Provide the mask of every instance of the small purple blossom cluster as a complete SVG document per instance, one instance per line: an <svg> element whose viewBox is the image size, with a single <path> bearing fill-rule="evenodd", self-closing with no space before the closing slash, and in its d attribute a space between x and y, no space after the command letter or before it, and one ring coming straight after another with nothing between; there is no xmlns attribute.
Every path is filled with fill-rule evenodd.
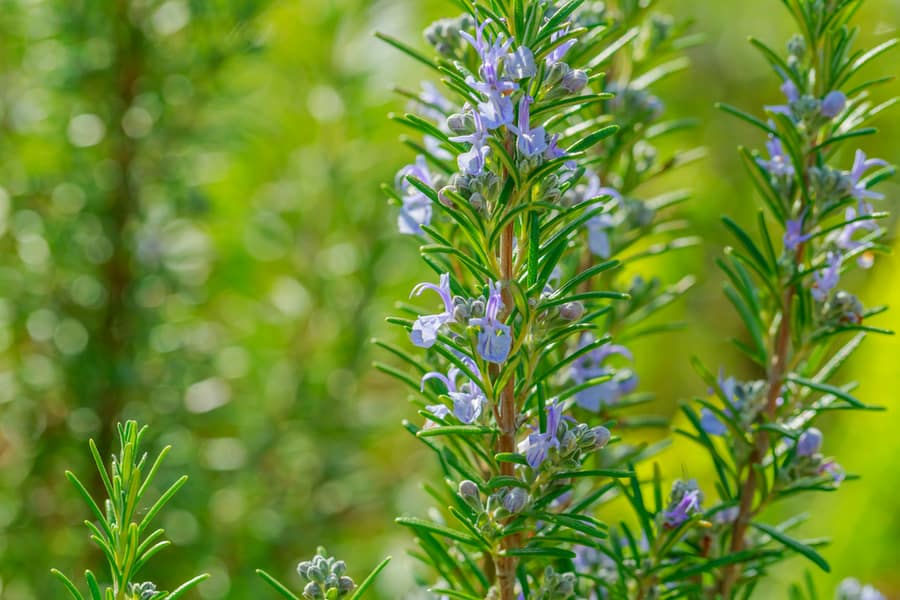
<svg viewBox="0 0 900 600"><path fill-rule="evenodd" d="M686 523L693 515L702 513L702 507L703 495L695 480L686 481L676 480L673 485L668 506L661 514L661 523L664 528L674 529Z"/></svg>
<svg viewBox="0 0 900 600"><path fill-rule="evenodd" d="M638 376L630 370L616 370L605 363L613 356L620 356L629 361L633 361L633 356L628 349L620 345L607 344L588 351L573 362L571 369L571 378L576 386L585 386L575 394L576 403L587 411L598 412L605 408L611 407L618 403L622 397L633 392L638 384ZM584 348L593 342L593 336L586 334L582 336L579 348ZM607 378L593 385L588 385L592 380Z"/></svg>
<svg viewBox="0 0 900 600"><path fill-rule="evenodd" d="M499 282L487 282L489 293L486 302L483 297L473 300L453 295L450 288L450 275L446 273L440 276L440 281L438 285L426 282L418 284L412 291L411 296L418 296L427 290L432 290L440 296L444 310L439 313L419 316L412 325L410 339L417 347L430 348L437 342L440 333L450 329L452 325L459 325L467 321L468 328L476 333L475 354L488 363L500 364L506 361L512 348L511 328L499 319L504 306ZM472 357L463 357L470 362Z"/></svg>
<svg viewBox="0 0 900 600"><path fill-rule="evenodd" d="M530 434L518 444L518 451L525 455L528 466L534 470L538 470L546 463L562 469L578 468L584 454L603 448L611 440L611 433L606 427L600 426L591 427L585 424L576 423L571 417L564 417L564 405L554 399L548 402L545 408L545 427L543 431L537 430Z"/></svg>

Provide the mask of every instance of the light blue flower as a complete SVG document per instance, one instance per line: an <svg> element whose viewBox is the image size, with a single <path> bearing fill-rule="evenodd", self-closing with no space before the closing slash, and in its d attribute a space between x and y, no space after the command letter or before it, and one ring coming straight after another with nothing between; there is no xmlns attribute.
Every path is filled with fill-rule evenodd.
<svg viewBox="0 0 900 600"><path fill-rule="evenodd" d="M766 146L770 159L766 160L757 157L757 163L767 171L774 177L790 177L794 175L795 171L790 159L785 152L781 140L770 133Z"/></svg>
<svg viewBox="0 0 900 600"><path fill-rule="evenodd" d="M520 444L518 450L525 453L528 465L533 469L537 469L546 460L551 449L559 450L560 443L557 437L557 431L562 419L563 408L561 404L552 399L545 407L546 415L546 429L542 432L532 433Z"/></svg>
<svg viewBox="0 0 900 600"><path fill-rule="evenodd" d="M832 91L823 98L821 106L821 114L828 118L833 118L842 112L846 106L847 98L841 91Z"/></svg>
<svg viewBox="0 0 900 600"><path fill-rule="evenodd" d="M663 513L663 525L668 528L673 529L680 526L689 519L692 515L701 511L702 494L697 486L695 481L686 482L677 481L673 484L673 488L669 506Z"/></svg>
<svg viewBox="0 0 900 600"><path fill-rule="evenodd" d="M783 240L785 249L791 252L796 251L800 244L806 242L812 237L811 234L803 234L803 218L801 217L796 219L788 220L786 224L786 229Z"/></svg>
<svg viewBox="0 0 900 600"><path fill-rule="evenodd" d="M402 205L397 222L400 233L415 235L420 235L424 233L420 226L430 224L432 217L432 204L430 198L411 183L407 177L412 176L428 186L433 187L433 176L428 168L425 157L419 154L414 164L408 165L399 171L396 177L395 184L402 195Z"/></svg>
<svg viewBox="0 0 900 600"><path fill-rule="evenodd" d="M453 402L453 413L463 424L470 424L476 421L480 416L487 400L481 388L473 381L465 376L463 383L458 385L459 378L463 374L458 367L451 367L446 375L438 372L429 372L424 375L421 382L422 390L429 379L436 379L444 383L448 391L448 395ZM478 371L474 361L467 359L467 365L478 377ZM448 414L444 410L444 416Z"/></svg>
<svg viewBox="0 0 900 600"><path fill-rule="evenodd" d="M453 301L450 289L450 281L449 274L441 274L439 286L429 283L421 283L414 287L410 296L420 296L425 290L433 290L440 296L444 306L444 311L440 313L421 316L414 322L410 336L412 342L417 346L424 348L430 348L436 342L439 331L443 326L453 320Z"/></svg>
<svg viewBox="0 0 900 600"><path fill-rule="evenodd" d="M608 344L595 349L580 357L573 364L571 368L571 376L575 385L580 386L593 379L605 376L613 376L610 380L593 385L579 391L575 395L576 404L589 411L596 412L602 407L607 407L616 404L624 396L634 391L638 382L637 376L627 371L622 375L618 375L616 370L603 364L610 356L619 355L631 362L634 358L627 348L617 345ZM582 338L580 347L584 347L593 341L593 336L586 335Z"/></svg>
<svg viewBox="0 0 900 600"><path fill-rule="evenodd" d="M792 103L797 102L800 98L800 93L795 83L791 79L786 79L781 87L781 91L785 96L787 100L787 104L781 105L768 105L763 108L775 114L782 114L791 117L793 117L791 106Z"/></svg>
<svg viewBox="0 0 900 600"><path fill-rule="evenodd" d="M485 316L481 318L474 318L469 320L469 326L477 329L477 339L476 350L480 357L488 362L500 364L507 359L511 349L512 339L509 326L501 322L498 318L503 306L500 282L489 282L489 295L485 309Z"/></svg>
<svg viewBox="0 0 900 600"><path fill-rule="evenodd" d="M544 154L548 147L546 133L544 127L540 126L532 129L530 125L530 106L534 99L529 96L524 94L519 103L518 122L518 127L512 126L508 127L517 135L517 141L516 146L520 155L525 158L530 158Z"/></svg>
<svg viewBox="0 0 900 600"><path fill-rule="evenodd" d="M800 436L796 446L796 452L798 456L811 456L815 454L821 449L823 438L822 432L813 426L803 432Z"/></svg>
<svg viewBox="0 0 900 600"><path fill-rule="evenodd" d="M471 111L473 117L474 129L471 134L455 136L448 139L455 142L467 143L471 145L469 150L459 155L457 159L458 166L464 174L473 175L479 175L484 171L486 160L490 150L487 141L487 133L481 113L477 111Z"/></svg>
<svg viewBox="0 0 900 600"><path fill-rule="evenodd" d="M811 293L815 300L819 302L825 302L833 289L837 286L840 278L840 269L842 261L841 255L836 252L829 252L826 257L826 266L816 271L813 276L814 281L811 289Z"/></svg>

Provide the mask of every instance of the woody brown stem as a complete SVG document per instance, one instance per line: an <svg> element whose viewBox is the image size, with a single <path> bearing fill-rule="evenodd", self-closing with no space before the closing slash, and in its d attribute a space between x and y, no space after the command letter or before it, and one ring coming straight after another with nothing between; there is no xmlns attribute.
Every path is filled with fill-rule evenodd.
<svg viewBox="0 0 900 600"><path fill-rule="evenodd" d="M498 452L515 452L516 419L515 378L510 376L500 393L499 422L500 434L497 444ZM514 233L513 224L509 223L504 230L501 238L500 255L501 276L503 281L503 300L505 307L504 311L507 315L513 305L509 285L513 278L513 261L512 256ZM515 574L517 563L516 557L501 555L496 559L497 577L501 600L515 600ZM514 535L501 539L501 550L505 552L519 546L520 536ZM510 476L514 475L514 465L509 462L500 462L501 475Z"/></svg>
<svg viewBox="0 0 900 600"><path fill-rule="evenodd" d="M772 422L776 419L777 402L784 378L790 345L791 314L795 292L795 288L791 285L783 294L781 321L776 335L774 353L768 378L766 413L767 421ZM757 481L756 466L762 463L769 445L769 438L767 430L761 430L756 433L753 447L747 461L747 475L741 490L740 497L739 512L733 528L730 546L730 553L737 553L744 549L746 532L753 514L753 500L756 493ZM728 599L735 584L743 573L740 564L733 564L724 567L719 582L718 591L721 598ZM798 250L798 257L802 252L802 245Z"/></svg>

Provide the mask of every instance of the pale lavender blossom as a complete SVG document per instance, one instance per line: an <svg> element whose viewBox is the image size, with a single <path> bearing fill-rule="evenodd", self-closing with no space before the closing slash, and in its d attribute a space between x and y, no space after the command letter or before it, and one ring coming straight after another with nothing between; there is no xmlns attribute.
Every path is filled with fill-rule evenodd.
<svg viewBox="0 0 900 600"><path fill-rule="evenodd" d="M532 129L530 125L530 106L533 102L533 98L527 95L523 95L519 103L518 126L510 126L509 129L515 133L517 137L517 141L516 146L520 155L526 158L531 158L537 155L543 154L548 148L546 133L544 127L540 126Z"/></svg>
<svg viewBox="0 0 900 600"><path fill-rule="evenodd" d="M815 454L821 449L823 438L822 432L813 426L804 431L800 436L796 446L796 452L798 456L811 456Z"/></svg>
<svg viewBox="0 0 900 600"><path fill-rule="evenodd" d="M566 53L577 43L577 39L569 39L553 48L548 54L545 59L547 66L549 67L562 60ZM567 25L566 27L551 34L551 43L557 41L569 33L569 28Z"/></svg>
<svg viewBox="0 0 900 600"><path fill-rule="evenodd" d="M448 395L453 402L453 413L463 424L470 424L476 421L480 416L487 400L481 388L473 381L465 376L463 383L458 385L459 378L463 374L458 367L451 367L446 375L438 372L430 372L425 374L422 379L421 386L423 390L425 382L431 379L436 379L444 383L448 391ZM478 371L474 362L469 359L467 365L477 376Z"/></svg>
<svg viewBox="0 0 900 600"><path fill-rule="evenodd" d="M475 49L482 61L478 71L480 80L470 76L465 80L468 86L482 94L487 100L478 104L477 108L487 129L493 129L513 123L513 106L509 94L519 88L516 83L501 76L502 63L513 40L506 40L501 34L492 42L485 37L485 28L492 21L488 19L476 25L476 33L474 37L467 32L461 32L461 36Z"/></svg>
<svg viewBox="0 0 900 600"><path fill-rule="evenodd" d="M780 89L787 99L787 104L781 105L768 105L764 107L767 111L777 114L783 114L790 117L792 116L791 104L800 99L800 93L795 83L791 79L786 79Z"/></svg>
<svg viewBox="0 0 900 600"><path fill-rule="evenodd" d="M848 207L845 212L845 220L849 222L841 229L836 238L836 242L839 247L846 251L851 251L863 248L863 249L871 247L872 243L856 240L854 237L858 231L877 231L878 227L874 219L869 219L857 220L857 216L868 216L866 215L857 215L857 211L852 207ZM857 262L860 267L866 269L870 268L873 263L873 255L869 252L863 252L857 257Z"/></svg>
<svg viewBox="0 0 900 600"><path fill-rule="evenodd" d="M828 118L833 118L842 112L846 105L847 98L841 91L832 91L826 95L822 101L821 108L821 114Z"/></svg>
<svg viewBox="0 0 900 600"><path fill-rule="evenodd" d="M624 378L616 378L614 369L603 364L610 356L619 355L632 362L633 357L629 350L623 346L608 344L595 349L580 357L574 362L571 368L571 377L576 385L581 385L593 379L609 375L614 377L607 381L593 385L579 391L575 395L575 400L577 404L588 411L597 412L601 407L614 405L624 396L634 391L638 382L636 375L630 374ZM579 347L583 347L592 342L592 337L588 335L583 337Z"/></svg>
<svg viewBox="0 0 900 600"><path fill-rule="evenodd" d="M727 426L720 420L716 414L707 408L701 408L700 423L701 427L707 434L718 436L724 436L727 432Z"/></svg>
<svg viewBox="0 0 900 600"><path fill-rule="evenodd" d="M614 217L607 211L591 218L586 225L588 232L588 246L593 254L605 259L610 258L612 251L610 232L616 225ZM591 201L604 196L608 196L618 203L623 202L623 197L616 189L602 185L599 175L595 172L588 170L585 175L586 179L586 185L578 190L585 201ZM600 203L595 203L590 207L593 209L601 205Z"/></svg>
<svg viewBox="0 0 900 600"><path fill-rule="evenodd" d="M489 296L485 308L485 316L481 318L474 318L469 320L469 326L478 329L476 349L480 357L486 361L498 364L503 363L507 358L511 349L512 339L509 326L501 322L498 318L503 305L500 282L489 282Z"/></svg>
<svg viewBox="0 0 900 600"><path fill-rule="evenodd" d="M846 478L846 474L842 467L837 462L832 459L830 459L822 463L818 470L820 475L825 474L829 475L835 484L839 484Z"/></svg>
<svg viewBox="0 0 900 600"><path fill-rule="evenodd" d="M722 394L730 405L723 408L723 413L728 416L732 416L732 407L739 412L743 407L743 399L738 397L738 381L732 376L725 378L721 371L717 377L717 384ZM700 425L703 430L710 435L723 436L727 433L727 427L714 412L704 407L701 411Z"/></svg>
<svg viewBox="0 0 900 600"><path fill-rule="evenodd" d="M677 480L673 486L672 496L668 509L663 512L663 524L666 528L673 529L685 523L694 514L701 511L702 494L697 487L695 482L693 481L686 483Z"/></svg>
<svg viewBox="0 0 900 600"><path fill-rule="evenodd" d="M395 183L402 195L402 204L397 223L401 234L418 235L425 234L420 226L430 224L432 217L432 204L430 198L410 182L407 177L412 176L429 186L433 186L433 176L428 168L424 155L418 155L414 164L407 165L398 172Z"/></svg>
<svg viewBox="0 0 900 600"><path fill-rule="evenodd" d="M422 89L418 97L419 101L419 110L422 115L434 121L442 130L446 130L446 121L447 115L452 113L455 108L452 102L446 98L432 82L428 81L424 81L421 85Z"/></svg>
<svg viewBox="0 0 900 600"><path fill-rule="evenodd" d="M824 302L828 297L830 293L838 284L840 277L840 270L842 259L840 254L836 252L828 252L826 259L827 266L816 271L813 276L814 281L811 292L815 300L819 302Z"/></svg>
<svg viewBox="0 0 900 600"><path fill-rule="evenodd" d="M792 177L795 171L790 158L785 152L782 144L779 138L770 134L766 146L769 156L769 160L765 160L761 158L756 159L757 163L767 171L774 177Z"/></svg>
<svg viewBox="0 0 900 600"><path fill-rule="evenodd" d="M786 229L783 240L785 249L790 252L796 251L800 244L809 240L813 236L810 234L803 234L803 218L801 217L796 219L788 220L786 224Z"/></svg>
<svg viewBox="0 0 900 600"><path fill-rule="evenodd" d="M866 155L863 151L858 149L855 154L854 162L852 167L848 174L849 181L852 187L850 194L852 196L860 202L860 212L864 214L871 214L872 211L865 199L874 199L879 200L884 198L883 194L869 190L861 180L867 170L874 167L885 166L889 163L881 159L867 159Z"/></svg>
<svg viewBox="0 0 900 600"><path fill-rule="evenodd" d="M417 346L424 348L430 348L436 342L439 331L443 326L453 320L453 312L454 308L452 294L450 290L450 274L441 274L439 286L431 283L420 283L413 288L411 296L419 296L426 290L433 290L439 295L444 305L444 312L428 315L423 315L417 318L413 325L410 335L411 341Z"/></svg>
<svg viewBox="0 0 900 600"><path fill-rule="evenodd" d="M437 404L435 405L427 405L425 409L439 419L445 419L449 416L450 412L449 408L443 404ZM424 429L430 429L437 426L437 424L429 419L424 423Z"/></svg>
<svg viewBox="0 0 900 600"><path fill-rule="evenodd" d="M455 136L448 139L455 142L467 143L471 145L469 150L459 155L457 159L458 166L464 174L473 175L479 175L484 171L486 160L490 150L487 141L488 134L483 122L482 115L477 111L472 111L475 128L471 134Z"/></svg>
<svg viewBox="0 0 900 600"><path fill-rule="evenodd" d="M545 407L546 413L546 428L544 432L531 433L519 446L519 452L525 452L528 465L533 469L537 469L547 458L550 449L560 449L560 443L557 437L557 431L562 418L563 406L554 400L547 403Z"/></svg>

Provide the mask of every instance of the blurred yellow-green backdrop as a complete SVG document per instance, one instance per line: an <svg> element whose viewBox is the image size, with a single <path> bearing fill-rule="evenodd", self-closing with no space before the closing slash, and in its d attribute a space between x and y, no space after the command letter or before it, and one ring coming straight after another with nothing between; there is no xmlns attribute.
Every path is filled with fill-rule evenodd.
<svg viewBox="0 0 900 600"><path fill-rule="evenodd" d="M175 446L161 478L192 477L161 520L175 544L147 569L146 578L170 583L204 570L214 575L197 593L207 599L268 597L252 570L260 566L296 584L295 564L323 543L361 576L386 553L396 556L377 591L380 598L402 598L413 582L407 533L391 523L397 513L425 511L419 481L434 475L429 456L400 428L401 419L415 415L402 389L372 369L372 336L396 338L383 319L425 273L412 239L399 236L379 186L412 158L386 114L405 107L391 86L416 87L424 72L371 35L379 29L422 46L421 30L430 20L454 13L450 2L426 0L0 0L0 599L15 600L62 597L48 569L77 573L101 560L80 523L88 514L62 475L67 468L94 482L86 450L90 436L109 446L114 418L136 418L151 426L151 444ZM708 156L661 183L695 191L686 213L705 244L643 267L670 281L693 272L700 284L671 314L691 327L635 347L642 388L658 393L655 410L675 416L678 401L703 390L687 363L691 354L740 374L749 371L725 339L740 326L724 300L713 261L727 240L718 215L752 219L757 204L734 148L763 142L755 132L712 107L717 99L754 111L779 99L778 83L745 39L752 34L780 48L792 31L778 0L660 0L659 9L695 20L707 43L689 52L693 66L658 89L672 114L699 116L703 126L679 138L682 146L706 146ZM865 477L798 509L813 514L805 533L832 537L826 553L834 572L815 575L824 595L849 574L876 584L891 598L900 598L900 444L897 394L900 351L894 337L869 340L843 375L861 381L860 397L890 410L827 419L828 447L848 470ZM900 304L897 258L887 256L855 282L868 304ZM858 17L865 46L896 36L900 13L898 0L869 0ZM862 140L867 153L900 163L900 113L883 115L878 136ZM709 467L688 443L679 440L662 458L668 476L707 477ZM758 597L779 598L808 566L796 558ZM896 75L900 64L895 53L871 70L872 75ZM897 211L900 186L887 184L887 208ZM897 329L897 312L880 317L877 325ZM900 92L893 81L877 90L885 99Z"/></svg>

